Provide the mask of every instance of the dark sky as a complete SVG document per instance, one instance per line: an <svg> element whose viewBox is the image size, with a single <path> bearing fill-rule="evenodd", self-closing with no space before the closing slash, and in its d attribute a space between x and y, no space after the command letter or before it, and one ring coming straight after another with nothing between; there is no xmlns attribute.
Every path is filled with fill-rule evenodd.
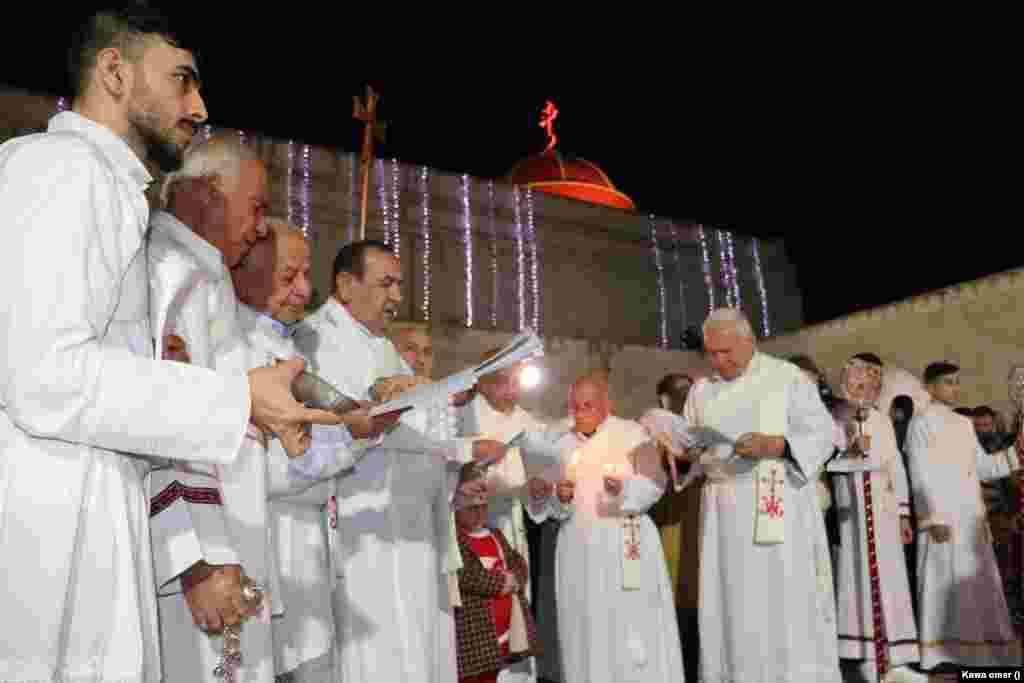
<svg viewBox="0 0 1024 683"><path fill-rule="evenodd" d="M1023 264L1018 220L1003 212L1016 176L1000 169L1017 159L1008 152L1011 111L990 99L1007 88L992 70L968 70L958 56L897 40L881 49L830 50L831 34L815 40L747 45L726 34L718 43L698 44L692 32L646 37L623 25L621 36L592 37L586 32L517 33L513 39L456 24L411 34L381 7L366 39L353 37L366 28L355 16L288 12L286 6L220 15L204 5L154 2L167 9L188 42L198 48L211 124L357 150L360 129L351 116L352 99L371 80L382 90L381 116L389 122L389 136L379 155L483 177L501 177L518 158L542 149L545 137L537 122L544 101L552 97L561 111L556 123L560 151L596 162L644 212L730 226L741 233L785 239L806 296L805 315L810 323ZM56 94L64 94L63 57L67 34L93 3L78 3L73 13L40 3L19 9L31 34L31 49L16 40L0 40L0 83ZM494 32L500 16L484 22Z"/></svg>

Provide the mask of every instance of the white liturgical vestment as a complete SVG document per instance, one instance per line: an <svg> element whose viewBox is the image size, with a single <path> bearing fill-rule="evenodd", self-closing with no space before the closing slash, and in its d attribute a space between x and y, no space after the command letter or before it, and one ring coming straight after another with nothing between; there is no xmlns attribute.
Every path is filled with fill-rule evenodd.
<svg viewBox="0 0 1024 683"><path fill-rule="evenodd" d="M324 658L329 662L334 642L334 617L332 605L333 569L328 533L333 533L326 506L335 492L334 476L356 464L358 455L350 447L352 440L345 426L313 426L313 444L301 458L290 459L277 439L268 445L268 492L270 500L270 524L279 578L275 591L284 609L272 619L276 674L292 673L308 663ZM257 364L269 366L299 356L293 338L294 326L287 326L240 303L239 308L240 321Z"/></svg>
<svg viewBox="0 0 1024 683"><path fill-rule="evenodd" d="M922 667L930 669L943 662L981 666L1008 666L1021 664L1020 644L1011 624L981 495L980 482L1003 478L1021 467L1014 449L989 456L979 444L971 420L934 401L922 413L914 415L909 426L906 443L909 471L917 521L917 567ZM935 543L928 529L936 525L950 526L953 535L948 542Z"/></svg>
<svg viewBox="0 0 1024 683"><path fill-rule="evenodd" d="M259 431L253 426L231 464L205 467L169 462L154 469L150 479L152 540L158 588L164 677L168 683L216 682L213 672L223 657L223 636L209 635L197 627L180 586L179 574L200 560L212 565L239 564L245 574L264 587L273 585L271 550L268 541L266 452ZM176 334L184 341L192 364L211 368L222 374L244 374L253 364L252 355L241 329L234 287L219 251L167 212L159 211L152 216L149 250L152 325L155 343L163 345L165 335ZM274 674L269 608L262 618L247 619L241 630L243 661L237 672L238 680L272 682Z"/></svg>
<svg viewBox="0 0 1024 683"><path fill-rule="evenodd" d="M891 419L872 407L863 426L864 434L870 437L870 446L865 463L881 468L867 472L833 474L834 501L839 521L840 543L836 568L838 591L838 646L841 659L877 660L876 647L884 647L889 669L920 660L917 630L913 611L900 525L900 516L909 517L909 490L902 456L898 449ZM877 608L872 596L877 587L879 597Z"/></svg>
<svg viewBox="0 0 1024 683"><path fill-rule="evenodd" d="M0 681L158 681L160 677L155 593L144 477L149 463L130 454L225 464L235 459L249 419L248 378L243 374L228 377L205 369L155 360L148 319L148 288L144 242L150 212L143 192L151 178L127 144L110 130L70 111L54 116L46 133L15 139L0 147L0 220L6 237L0 267L7 294L0 305L0 324L4 337L0 388Z"/></svg>
<svg viewBox="0 0 1024 683"><path fill-rule="evenodd" d="M637 423L610 415L589 439L571 431L562 441L576 439L576 445L562 450L572 463L570 476L577 482L569 517L560 528L556 549L556 592L558 637L562 659L562 672L566 683L676 683L684 677L674 598L657 528L645 513L663 494L666 482L658 452L644 428ZM611 473L623 478L623 491L615 498L604 490L604 476Z"/></svg>
<svg viewBox="0 0 1024 683"><path fill-rule="evenodd" d="M338 621L339 679L349 683L400 681L411 683L448 683L457 679L454 652L442 650L444 621L442 611L448 600L448 585L442 562L448 546L451 488L456 481L438 458L429 457L415 445L426 428L423 410L405 414L398 426L348 474L338 478L338 522L336 531L340 550L339 580L335 595L335 613ZM310 360L313 371L347 395L366 401L376 379L412 373L387 338L375 337L332 297L307 319L296 335L297 348Z"/></svg>
<svg viewBox="0 0 1024 683"><path fill-rule="evenodd" d="M730 444L717 444L700 459L706 479L702 493L702 536L699 608L702 680L718 683L839 683L835 604L823 517L818 506L815 482L826 459L833 453L833 421L816 391L796 366L758 352L740 377L728 382L719 378L698 381L691 390L684 411L689 426L711 427L733 441L746 433L758 432L786 438L784 507L780 511L783 523L782 543L755 542L756 513L770 502L754 476L758 460L737 456Z"/></svg>

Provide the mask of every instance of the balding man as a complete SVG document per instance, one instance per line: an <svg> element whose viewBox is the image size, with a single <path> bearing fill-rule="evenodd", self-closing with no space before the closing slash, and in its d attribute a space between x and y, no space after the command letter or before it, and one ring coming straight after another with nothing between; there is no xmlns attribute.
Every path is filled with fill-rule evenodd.
<svg viewBox="0 0 1024 683"><path fill-rule="evenodd" d="M276 610L273 621L275 671L281 679L299 683L325 683L332 680L333 667L334 617L332 606L333 566L328 540L334 520L329 504L335 493L334 477L355 465L366 450L353 442L353 435L361 438L375 436L364 409L346 417L350 428L313 426L311 447L301 458L289 459L278 441L270 442L268 456L269 523L272 537L276 540L274 562L278 571ZM231 271L240 302L239 313L242 330L251 348L255 364L270 366L299 356L291 333L302 319L312 294L309 247L302 232L279 218L270 218L267 222L270 229L266 240L253 248L245 261Z"/></svg>
<svg viewBox="0 0 1024 683"><path fill-rule="evenodd" d="M562 658L562 673L566 683L675 683L684 679L673 594L656 527L645 513L662 495L666 482L657 450L642 425L613 416L607 381L597 374L577 379L570 391L569 402L574 428L557 442L564 455L568 482L559 485L558 497L563 504L572 499L560 530L556 550L556 587L558 634Z"/></svg>
<svg viewBox="0 0 1024 683"><path fill-rule="evenodd" d="M758 352L749 322L736 309L718 309L709 316L704 326L704 349L716 373L710 380L699 380L689 394L683 414L690 427L713 428L730 441L713 445L699 458L707 478L703 488L700 603L701 680L752 683L837 683L841 680L838 663L834 596L823 520L818 507L815 481L825 461L832 453L833 423L815 388L796 366Z"/></svg>

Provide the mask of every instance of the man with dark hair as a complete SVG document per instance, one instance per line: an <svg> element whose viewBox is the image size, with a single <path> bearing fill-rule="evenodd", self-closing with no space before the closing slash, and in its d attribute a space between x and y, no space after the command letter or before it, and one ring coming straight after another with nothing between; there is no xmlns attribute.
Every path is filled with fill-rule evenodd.
<svg viewBox="0 0 1024 683"><path fill-rule="evenodd" d="M71 110L53 117L46 133L13 139L0 147L0 220L7 244L0 256L0 271L10 295L0 305L0 332L5 340L0 370L0 609L0 678L6 681L75 680L156 681L160 675L154 582L149 543L148 502L143 481L149 469L148 456L226 465L236 456L251 420L271 432L297 435L312 417L327 419L325 414L305 410L291 398L290 383L302 363L229 375L180 363L154 359L154 345L147 315L148 288L143 241L150 214L144 191L152 179L142 162L160 156L179 158L206 115L193 56L168 40L168 34L130 13L106 12L90 20L78 40L76 93Z"/></svg>
<svg viewBox="0 0 1024 683"><path fill-rule="evenodd" d="M454 649L441 646L455 634L441 612L449 597L443 563L451 526L449 498L457 481L443 462L424 456L445 426L432 423L425 409L406 412L394 431L386 435L376 454L366 458L353 472L337 480L337 541L341 556L340 581L334 595L339 659L338 676L347 683L366 683L371 680L435 683L457 679ZM334 294L309 317L296 333L296 345L313 364L317 374L352 398L365 400L375 396L385 399L429 379L415 377L384 332L401 304L402 265L386 244L366 240L343 247L335 261ZM483 441L459 441L454 459L461 463L483 455ZM488 440L490 455L504 457L505 445ZM468 481L464 485L487 489L484 482Z"/></svg>
<svg viewBox="0 0 1024 683"><path fill-rule="evenodd" d="M928 670L943 664L978 666L1011 666L1020 665L1021 647L1011 626L978 482L998 480L1021 468L1017 454L1020 443L996 454L986 454L977 440L971 421L950 409L958 402L960 390L958 366L945 362L931 363L925 370L924 381L933 401L911 420L906 443L915 512L917 516L919 620L922 666Z"/></svg>

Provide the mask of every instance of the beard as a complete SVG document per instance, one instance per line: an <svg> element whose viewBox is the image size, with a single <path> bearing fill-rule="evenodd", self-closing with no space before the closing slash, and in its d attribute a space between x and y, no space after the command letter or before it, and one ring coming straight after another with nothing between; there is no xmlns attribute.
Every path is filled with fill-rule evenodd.
<svg viewBox="0 0 1024 683"><path fill-rule="evenodd" d="M128 119L144 147L147 158L152 160L162 172L167 173L177 170L182 164L184 153L190 142L191 138L182 143L178 139L183 121L179 120L169 124L164 124L165 117L161 115L157 98L148 88L141 87L134 93L138 107L129 113Z"/></svg>

